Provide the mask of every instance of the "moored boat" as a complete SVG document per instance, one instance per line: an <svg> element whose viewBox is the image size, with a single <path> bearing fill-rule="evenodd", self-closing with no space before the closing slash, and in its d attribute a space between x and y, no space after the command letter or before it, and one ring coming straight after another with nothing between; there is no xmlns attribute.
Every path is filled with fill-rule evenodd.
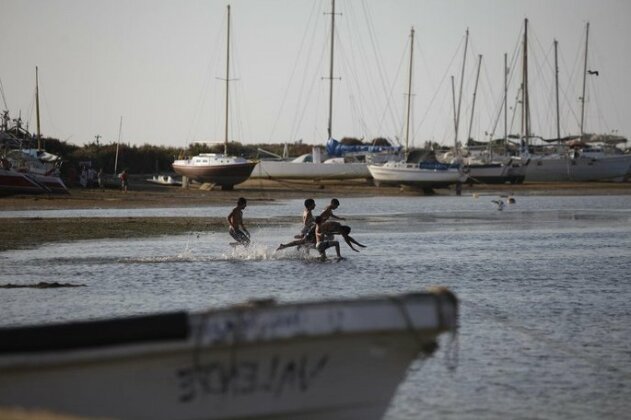
<svg viewBox="0 0 631 420"><path fill-rule="evenodd" d="M364 178L370 178L371 175L367 167L367 163L359 161L353 157L336 157L321 161L317 152L310 154L305 154L291 160L263 160L259 161L251 175L252 178L276 179L299 179L322 180L334 179L338 180Z"/></svg>
<svg viewBox="0 0 631 420"><path fill-rule="evenodd" d="M285 304L263 301L195 314L177 313L43 326L0 328L0 406L35 407L73 415L128 419L225 419L232 418L321 419L377 419L382 417L413 359L429 357L437 348L437 338L441 333L457 330L458 304L454 295L445 288L429 292L344 300L332 300Z"/></svg>
<svg viewBox="0 0 631 420"><path fill-rule="evenodd" d="M181 175L198 181L211 183L222 187L222 189L232 189L234 186L247 180L252 172L257 163L240 157L232 156L225 154L203 153L189 159L179 160L175 160L172 165L174 171Z"/></svg>
<svg viewBox="0 0 631 420"><path fill-rule="evenodd" d="M225 129L224 150L224 154L212 153L203 153L189 159L175 160L172 165L174 171L184 177L203 182L207 182L219 186L224 190L232 190L234 186L247 180L255 167L257 162L240 157L228 155L229 100L230 64L229 54L230 50L230 7L228 4L227 9L227 59L225 83L226 83Z"/></svg>
<svg viewBox="0 0 631 420"><path fill-rule="evenodd" d="M458 162L451 164L438 162L433 151L418 151L411 156L408 151L410 124L412 73L414 38L414 28L410 32L410 67L407 100L407 116L404 154L406 159L401 161L391 160L381 165L369 165L368 168L376 185L398 185L422 188L426 190L445 187L467 181L467 176L462 170L462 165Z"/></svg>

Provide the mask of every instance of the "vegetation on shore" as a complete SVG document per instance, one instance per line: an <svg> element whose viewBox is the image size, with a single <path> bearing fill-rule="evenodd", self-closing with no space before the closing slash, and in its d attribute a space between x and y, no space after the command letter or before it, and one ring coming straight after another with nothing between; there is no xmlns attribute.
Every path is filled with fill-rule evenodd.
<svg viewBox="0 0 631 420"><path fill-rule="evenodd" d="M81 147L53 138L44 138L45 150L61 157L63 161L62 170L62 177L66 180L72 170L77 171L82 166L87 166L96 170L103 169L105 173L113 173L115 162L118 170L127 169L130 174L140 174L155 173L163 171L171 171L171 165L174 160L203 153L223 153L224 145L220 143L213 144L193 143L186 150L174 147L158 146L147 144L139 146L122 143L118 145L118 159L116 163L117 149L116 143L102 144L96 142L88 143ZM277 155L282 155L285 144L274 144L264 143L244 145L238 142L229 142L228 147L228 154L254 159L264 156L258 149L262 149ZM297 156L311 152L313 145L298 142L288 144L288 151L290 156ZM374 144L378 145L389 144L386 139L378 138L366 143L354 138L345 138L340 142L351 145L362 144Z"/></svg>

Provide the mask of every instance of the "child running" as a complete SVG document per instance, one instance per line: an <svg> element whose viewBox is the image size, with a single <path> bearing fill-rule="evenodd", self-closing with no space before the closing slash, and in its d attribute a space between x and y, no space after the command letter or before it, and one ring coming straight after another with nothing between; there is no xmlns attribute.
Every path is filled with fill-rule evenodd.
<svg viewBox="0 0 631 420"><path fill-rule="evenodd" d="M316 249L320 254L321 260L326 260L326 249L331 247L335 247L336 254L338 259L343 259L340 252L340 246L338 241L330 239L327 239L327 234L322 230L323 223L321 215L315 218L315 227Z"/></svg>
<svg viewBox="0 0 631 420"><path fill-rule="evenodd" d="M305 208L303 212L303 226L300 234L295 236L295 241L290 242L286 244L281 244L276 250L281 250L288 247L301 245L307 243L307 238L313 236L314 232L315 225L315 221L312 212L316 205L313 199L310 198L305 200L304 204Z"/></svg>
<svg viewBox="0 0 631 420"><path fill-rule="evenodd" d="M250 235L243 222L243 211L247 205L247 200L242 197L237 200L237 205L226 218L229 224L229 233L236 241L235 245L242 245L246 247L250 245Z"/></svg>
<svg viewBox="0 0 631 420"><path fill-rule="evenodd" d="M333 210L335 210L339 207L340 203L338 199L334 198L333 198L330 203L320 215L322 219L322 223L326 222L329 218L340 220L345 220L345 218L336 216L337 215L333 214Z"/></svg>

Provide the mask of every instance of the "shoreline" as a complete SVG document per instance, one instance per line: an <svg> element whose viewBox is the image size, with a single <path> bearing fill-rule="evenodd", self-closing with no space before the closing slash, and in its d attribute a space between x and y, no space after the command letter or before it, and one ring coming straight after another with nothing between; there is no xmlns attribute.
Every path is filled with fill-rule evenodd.
<svg viewBox="0 0 631 420"><path fill-rule="evenodd" d="M123 209L216 206L232 206L241 195L256 203L272 203L278 200L313 198L318 199L389 196L394 197L424 196L422 192L394 187L375 187L362 180L339 182L279 182L264 180L247 181L231 191L209 190L195 187L187 190L177 187L156 186L138 181L131 183L129 193L123 193L117 189L72 189L70 195L60 196L20 196L0 197L0 211L119 208ZM0 252L30 248L52 243L82 240L157 237L162 235L212 231L227 229L224 217L121 217L114 219L106 217L55 218L36 217L26 218L3 218L2 239L0 243ZM604 183L546 183L514 185L486 185L462 186L462 198L476 194L504 196L567 195L631 195L631 183ZM456 196L454 189L436 191L435 196ZM297 214L296 220L268 221L279 224L298 222L300 218Z"/></svg>
<svg viewBox="0 0 631 420"><path fill-rule="evenodd" d="M188 189L171 186L162 186L146 183L144 177L136 176L131 179L128 193L123 193L118 189L96 189L72 188L69 195L21 195L0 197L0 211L84 209L103 208L120 208L124 209L141 208L164 208L233 205L239 197L244 196L250 201L267 202L290 199L346 197L407 196L456 196L454 188L446 189L437 189L435 195L424 195L422 191L407 188L391 187L376 187L365 180L329 181L292 181L250 180L238 185L232 191L210 190L198 185ZM531 195L626 195L631 194L631 182L587 182L585 183L526 183L518 185L494 185L490 184L462 185L462 196L477 194L526 196Z"/></svg>

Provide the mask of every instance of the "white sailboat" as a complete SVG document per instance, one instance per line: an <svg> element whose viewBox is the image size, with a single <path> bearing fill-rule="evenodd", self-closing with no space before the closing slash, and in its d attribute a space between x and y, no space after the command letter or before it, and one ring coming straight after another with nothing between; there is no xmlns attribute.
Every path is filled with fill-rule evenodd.
<svg viewBox="0 0 631 420"><path fill-rule="evenodd" d="M473 153L472 147L467 147L467 151L468 155L463 160L465 166L464 169L469 176L468 183L495 184L506 184L504 183L516 184L523 183L525 176L525 167L529 161L523 161L520 157L507 155L505 152L502 157L492 153L491 145L489 142L481 153ZM504 134L503 141L504 149L506 152L507 136L507 78L508 74L507 61L507 55L504 53L504 97L503 101L504 119ZM475 102L482 58L480 54L479 60L470 121L467 139L471 140L471 130L475 106Z"/></svg>
<svg viewBox="0 0 631 420"><path fill-rule="evenodd" d="M240 157L228 155L229 121L229 93L230 71L230 4L227 7L227 49L226 68L225 125L224 153L206 153L200 154L189 159L175 160L172 165L174 171L184 177L202 182L206 182L219 186L224 190L232 190L234 186L247 180L255 167L257 162Z"/></svg>
<svg viewBox="0 0 631 420"><path fill-rule="evenodd" d="M447 164L439 162L435 159L429 160L425 158L419 161L413 161L410 157L408 147L409 141L412 77L413 63L414 29L412 28L410 34L411 42L410 51L409 72L405 145L405 161L399 161L392 160L380 165L367 165L376 185L398 185L416 187L426 189L439 188L467 181L467 175L462 172L460 164Z"/></svg>
<svg viewBox="0 0 631 420"><path fill-rule="evenodd" d="M350 179L371 178L371 174L368 168L368 164L374 161L382 162L399 154L400 148L392 147L358 146L353 152L336 154L331 152L331 144L340 143L332 137L333 99L335 28L335 0L332 0L331 23L331 33L329 78L329 102L327 134L329 138L326 145L327 157L323 156L322 149L317 146L313 148L313 153L300 156L292 160L260 160L250 177L254 178L275 179L299 179L322 180L332 179L339 180Z"/></svg>
<svg viewBox="0 0 631 420"><path fill-rule="evenodd" d="M618 148L604 146L600 148L586 147L582 148L578 145L573 148L566 144L559 143L545 147L540 151L536 153L525 152L524 157L531 160L526 170L526 181L533 182L584 181L611 180L622 180L631 169L631 155L622 153ZM585 143L590 139L599 137L590 134L586 134L584 130L586 83L588 71L588 56L589 22L586 26L586 37L583 76L583 92L581 98L581 115L579 144ZM527 19L524 37L524 74L527 75ZM557 141L560 141L558 114L558 98L557 101ZM530 138L527 133L526 139Z"/></svg>

